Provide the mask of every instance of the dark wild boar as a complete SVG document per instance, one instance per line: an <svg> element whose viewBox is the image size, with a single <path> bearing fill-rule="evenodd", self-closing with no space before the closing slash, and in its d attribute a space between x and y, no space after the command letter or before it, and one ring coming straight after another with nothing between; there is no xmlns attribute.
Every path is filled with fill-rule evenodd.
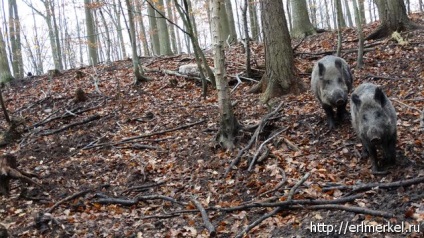
<svg viewBox="0 0 424 238"><path fill-rule="evenodd" d="M354 91L351 97L351 109L352 124L363 145L363 150L362 157L371 157L372 165L372 170L374 174L385 174L386 172L382 170L381 165L388 164L395 164L396 152L397 129L396 125L397 119L396 112L392 104L385 94L377 85L369 83L364 83L357 87ZM377 159L377 148L381 148L383 155L383 160L381 164Z"/></svg>
<svg viewBox="0 0 424 238"><path fill-rule="evenodd" d="M337 108L337 120L341 120L346 113L347 115L346 106L348 99L348 93L351 91L353 78L348 65L342 58L334 56L325 56L315 64L312 72L311 85L312 90L325 111L330 129L335 128L335 118L333 108Z"/></svg>

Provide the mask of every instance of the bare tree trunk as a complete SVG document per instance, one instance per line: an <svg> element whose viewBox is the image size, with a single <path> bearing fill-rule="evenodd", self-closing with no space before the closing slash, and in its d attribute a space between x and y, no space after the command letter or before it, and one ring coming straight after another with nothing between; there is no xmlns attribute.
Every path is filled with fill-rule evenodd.
<svg viewBox="0 0 424 238"><path fill-rule="evenodd" d="M136 0L134 0L134 3L137 8L138 20L139 29L141 36L140 35L142 43L141 44L143 48L143 52L145 56L150 56L151 54L149 50L147 39L146 31L143 18L142 11L142 3Z"/></svg>
<svg viewBox="0 0 424 238"><path fill-rule="evenodd" d="M349 1L348 0L344 0L346 1L343 1L346 11L346 16L348 21L348 25L349 27L353 27L353 23L352 19L349 5Z"/></svg>
<svg viewBox="0 0 424 238"><path fill-rule="evenodd" d="M222 1L224 0L213 0L212 23L212 35L214 47L214 54L215 76L217 80L218 100L219 107L220 113L220 129L218 137L218 142L225 148L229 150L234 149L234 142L238 131L239 125L235 117L232 107L230 97L230 92L228 87L228 83L226 79L225 64L225 56L222 38L221 33L220 25L221 21L220 18L222 9L219 9L223 6Z"/></svg>
<svg viewBox="0 0 424 238"><path fill-rule="evenodd" d="M97 65L98 63L98 48L97 50L98 45L95 31L94 20L91 10L91 0L84 0L84 5L86 21L86 29L88 49L89 51L88 57L89 61L89 65Z"/></svg>
<svg viewBox="0 0 424 238"><path fill-rule="evenodd" d="M155 4L157 20L158 33L160 46L160 54L163 55L172 55L173 53L171 49L170 40L167 23L165 17L165 11L161 9L164 9L164 0L157 0Z"/></svg>
<svg viewBox="0 0 424 238"><path fill-rule="evenodd" d="M329 12L330 8L328 6L328 0L324 0L325 12L325 19L327 26L327 28L331 30L332 28L331 29L330 18L330 10Z"/></svg>
<svg viewBox="0 0 424 238"><path fill-rule="evenodd" d="M135 28L133 12L133 8L129 1L130 0L125 0L127 7L128 21L130 29L129 28L131 45L132 52L132 56L133 70L135 77L134 84L138 84L147 81L148 79L144 76L142 68L140 65L139 58L137 54L137 46L136 41Z"/></svg>
<svg viewBox="0 0 424 238"><path fill-rule="evenodd" d="M242 13L244 32L245 46L246 64L246 76L250 78L251 76L250 54L250 40L248 28L247 16L248 0L244 0L244 5L242 9Z"/></svg>
<svg viewBox="0 0 424 238"><path fill-rule="evenodd" d="M309 15L308 13L306 0L291 0L293 24L293 28L291 32L291 36L294 38L301 38L306 36L315 34L317 32L316 31L309 19Z"/></svg>
<svg viewBox="0 0 424 238"><path fill-rule="evenodd" d="M15 0L9 0L9 37L12 50L12 67L14 76L21 79L24 75L23 63L21 43L20 30L20 23L17 5Z"/></svg>
<svg viewBox="0 0 424 238"><path fill-rule="evenodd" d="M296 79L294 71L294 65L293 52L291 46L291 41L286 22L283 3L280 1L261 1L261 6L262 12L261 16L264 36L266 71L260 83L256 87L264 89L265 90L261 98L262 103L267 103L271 98L290 93L294 93L296 94L305 90L300 80Z"/></svg>
<svg viewBox="0 0 424 238"><path fill-rule="evenodd" d="M175 26L171 24L169 26L169 30L171 43L173 50L174 53L179 53L180 51L177 46L177 41L176 39ZM175 23L174 18L174 12L171 10L173 9L172 6L173 5L172 0L166 0L166 6L168 18L173 22Z"/></svg>
<svg viewBox="0 0 424 238"><path fill-rule="evenodd" d="M357 25L357 29L359 37L358 44L358 48L357 63L356 68L362 68L364 63L363 61L363 57L364 39L364 35L361 22L362 22L360 12L363 9L358 9L358 7L357 0L353 0L354 9L356 25ZM361 5L358 6L361 7Z"/></svg>
<svg viewBox="0 0 424 238"><path fill-rule="evenodd" d="M229 26L230 34L229 42L234 43L238 42L237 41L237 35L235 26L235 22L234 17L233 10L231 2L231 0L225 0L226 9L227 13L228 21Z"/></svg>
<svg viewBox="0 0 424 238"><path fill-rule="evenodd" d="M3 39L3 35L1 27L0 28L0 83L5 83L10 81L14 79L11 73L8 62L8 57L7 57L5 41Z"/></svg>
<svg viewBox="0 0 424 238"><path fill-rule="evenodd" d="M343 18L343 14L342 9L341 0L335 0L336 4L337 23L338 38L337 45L337 56L341 57L342 41L342 30L344 21Z"/></svg>
<svg viewBox="0 0 424 238"><path fill-rule="evenodd" d="M160 48L160 44L158 32L157 22L156 17L156 13L153 7L149 4L148 4L147 8L148 7L149 25L150 31L149 31L151 35L151 42L154 56L155 55L159 55L161 50Z"/></svg>
<svg viewBox="0 0 424 238"><path fill-rule="evenodd" d="M249 13L250 25L252 33L252 39L256 41L259 41L259 35L260 35L259 31L258 18L257 14L256 1L252 0L249 0Z"/></svg>
<svg viewBox="0 0 424 238"><path fill-rule="evenodd" d="M393 0L389 1L381 0L375 0L378 9L380 20L380 26L366 38L366 40L373 39L377 39L385 37L391 34L392 32L396 31L413 30L411 29L423 28L417 25L411 21L408 17L406 13L406 9L403 0Z"/></svg>

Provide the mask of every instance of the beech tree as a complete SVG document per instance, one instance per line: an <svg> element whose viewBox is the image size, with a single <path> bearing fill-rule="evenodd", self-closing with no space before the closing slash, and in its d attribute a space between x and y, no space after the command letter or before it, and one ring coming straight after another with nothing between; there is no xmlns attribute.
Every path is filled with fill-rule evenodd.
<svg viewBox="0 0 424 238"><path fill-rule="evenodd" d="M3 39L3 35L2 30L0 25L0 82L3 83L13 80L13 76L12 76L8 62L8 59L6 51L5 42Z"/></svg>
<svg viewBox="0 0 424 238"><path fill-rule="evenodd" d="M389 35L395 31L402 31L415 29L423 27L419 26L414 23L408 18L405 5L403 0L392 0L388 1L384 0L374 0L377 6L380 19L380 26L366 38L367 40L372 39L377 39L385 37Z"/></svg>
<svg viewBox="0 0 424 238"><path fill-rule="evenodd" d="M223 0L212 0L212 37L213 41L214 55L215 77L217 81L218 98L218 102L220 114L220 130L217 138L219 143L226 149L232 149L234 146L234 142L239 126L234 114L231 103L230 94L226 77L224 48L222 38L221 24L220 15Z"/></svg>
<svg viewBox="0 0 424 238"><path fill-rule="evenodd" d="M309 14L308 13L306 0L291 0L292 13L293 23L293 27L291 32L291 36L294 38L299 38L314 34L316 33L316 31L309 18Z"/></svg>
<svg viewBox="0 0 424 238"><path fill-rule="evenodd" d="M86 24L87 40L88 49L89 63L91 65L97 65L98 63L98 53L97 48L98 46L97 41L97 37L95 31L94 19L91 10L91 0L84 0L84 5L85 13L86 21L85 19Z"/></svg>
<svg viewBox="0 0 424 238"><path fill-rule="evenodd" d="M282 1L260 1L262 12L261 17L262 21L264 41L265 51L265 57L266 71L261 80L250 92L256 92L264 89L261 99L262 102L267 103L271 98L290 93L299 93L304 90L304 88L300 80L296 79L294 71L294 62L290 36L288 30Z"/></svg>
<svg viewBox="0 0 424 238"><path fill-rule="evenodd" d="M138 84L140 83L148 80L148 78L144 76L144 74L141 66L140 65L139 58L137 52L136 36L135 31L133 8L130 3L129 0L125 0L126 6L127 4L127 9L129 28L130 39L131 43L132 55L133 70L135 77L134 84Z"/></svg>

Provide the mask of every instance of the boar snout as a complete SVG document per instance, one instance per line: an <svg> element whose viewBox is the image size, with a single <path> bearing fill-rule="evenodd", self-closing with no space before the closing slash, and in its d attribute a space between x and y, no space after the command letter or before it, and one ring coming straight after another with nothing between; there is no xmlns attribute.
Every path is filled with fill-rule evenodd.
<svg viewBox="0 0 424 238"><path fill-rule="evenodd" d="M341 106L345 104L346 102L347 101L343 99L339 99L336 101L336 105L339 106Z"/></svg>

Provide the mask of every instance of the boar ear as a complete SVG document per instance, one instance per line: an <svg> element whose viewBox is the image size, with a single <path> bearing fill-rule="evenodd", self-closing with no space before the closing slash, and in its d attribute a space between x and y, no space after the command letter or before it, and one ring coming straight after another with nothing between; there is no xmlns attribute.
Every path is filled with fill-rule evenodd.
<svg viewBox="0 0 424 238"><path fill-rule="evenodd" d="M342 61L340 59L336 59L335 61L335 65L337 69L341 70L342 68Z"/></svg>
<svg viewBox="0 0 424 238"><path fill-rule="evenodd" d="M318 63L319 72L319 76L323 77L322 76L324 75L325 71L325 67L322 63Z"/></svg>
<svg viewBox="0 0 424 238"><path fill-rule="evenodd" d="M356 94L352 94L351 99L354 104L358 107L360 106L361 102L361 101L358 95Z"/></svg>
<svg viewBox="0 0 424 238"><path fill-rule="evenodd" d="M380 103L382 107L384 107L386 103L386 97L383 92L378 86L375 90L374 100Z"/></svg>

